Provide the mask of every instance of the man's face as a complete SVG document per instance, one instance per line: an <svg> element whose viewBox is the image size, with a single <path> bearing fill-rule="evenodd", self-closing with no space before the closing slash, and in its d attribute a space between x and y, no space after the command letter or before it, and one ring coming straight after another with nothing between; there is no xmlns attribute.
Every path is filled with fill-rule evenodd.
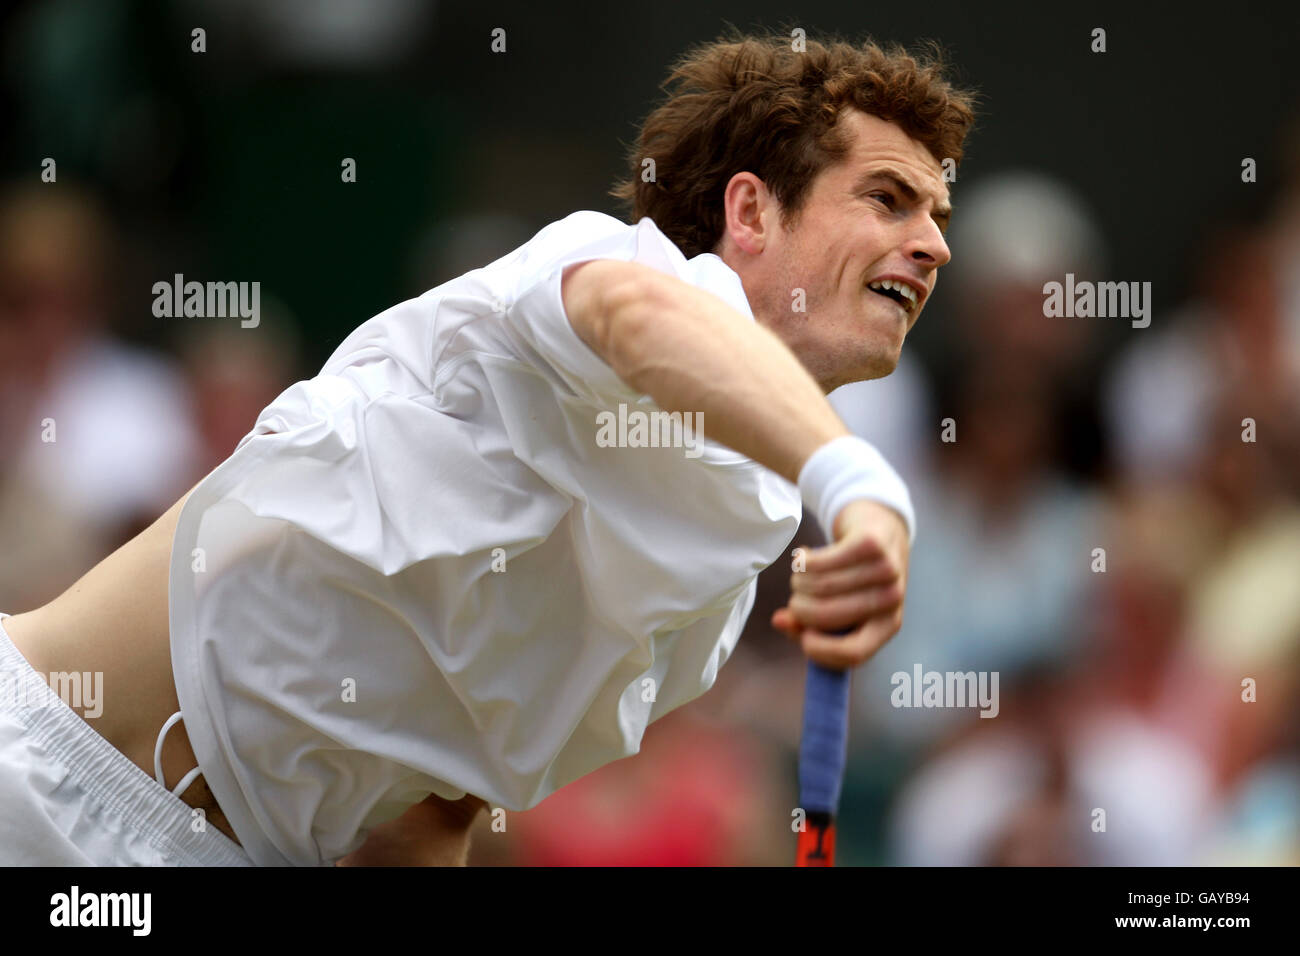
<svg viewBox="0 0 1300 956"><path fill-rule="evenodd" d="M840 116L853 140L849 154L817 175L791 229L782 226L774 197L764 192L756 199L752 214L762 220L761 242L750 236L742 253L734 240L731 216L720 254L741 276L756 319L782 338L827 393L845 383L888 375L896 367L906 333L916 321L935 284L937 269L951 259L944 237L951 208L940 165L925 148L896 125L853 109Z"/></svg>

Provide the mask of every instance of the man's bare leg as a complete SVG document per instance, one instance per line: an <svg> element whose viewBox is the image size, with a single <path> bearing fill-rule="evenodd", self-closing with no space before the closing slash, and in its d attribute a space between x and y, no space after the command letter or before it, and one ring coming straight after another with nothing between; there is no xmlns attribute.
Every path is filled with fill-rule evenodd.
<svg viewBox="0 0 1300 956"><path fill-rule="evenodd" d="M487 803L471 795L453 803L431 795L427 799L413 806L401 816L372 830L362 847L337 862L338 866L467 866L471 828L478 813Z"/></svg>

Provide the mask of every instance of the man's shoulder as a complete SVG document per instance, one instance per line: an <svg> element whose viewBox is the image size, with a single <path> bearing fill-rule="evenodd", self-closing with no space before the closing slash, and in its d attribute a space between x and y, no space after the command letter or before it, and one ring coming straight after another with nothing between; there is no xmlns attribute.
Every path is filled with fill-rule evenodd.
<svg viewBox="0 0 1300 956"><path fill-rule="evenodd" d="M575 261L586 258L614 258L635 261L717 295L738 311L752 319L753 314L739 276L723 259L712 253L702 253L688 259L677 244L649 217L643 217L632 225L607 214L582 209L546 226L521 251L522 255L518 263L526 272L533 267L549 268L566 260Z"/></svg>
<svg viewBox="0 0 1300 956"><path fill-rule="evenodd" d="M593 210L578 210L543 227L527 245L541 244L557 248L625 234L636 228L613 216Z"/></svg>
<svg viewBox="0 0 1300 956"><path fill-rule="evenodd" d="M613 243L626 243L630 253L641 254L648 248L682 266L688 260L650 217L643 217L635 223L629 223L608 214L592 210L579 210L548 224L535 234L520 250L532 255L564 254L596 247L605 247Z"/></svg>

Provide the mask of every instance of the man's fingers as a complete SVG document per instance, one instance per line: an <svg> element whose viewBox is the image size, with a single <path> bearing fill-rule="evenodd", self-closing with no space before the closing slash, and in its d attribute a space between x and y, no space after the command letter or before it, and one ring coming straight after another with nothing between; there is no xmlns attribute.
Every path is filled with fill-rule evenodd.
<svg viewBox="0 0 1300 956"><path fill-rule="evenodd" d="M798 642L802 628L788 608L782 608L774 612L771 623L774 628L782 633L789 639Z"/></svg>
<svg viewBox="0 0 1300 956"><path fill-rule="evenodd" d="M901 611L893 615L876 618L852 633L844 636L837 636L813 629L804 630L801 640L802 650L808 658L825 667L837 670L844 670L859 666L876 653L901 627Z"/></svg>
<svg viewBox="0 0 1300 956"><path fill-rule="evenodd" d="M865 563L885 556L885 552L877 539L870 535L857 535L819 548L807 549L804 561L805 570L811 572L823 572Z"/></svg>
<svg viewBox="0 0 1300 956"><path fill-rule="evenodd" d="M903 583L896 580L891 583L844 595L827 598L815 598L806 594L792 594L788 606L790 612L801 625L825 632L830 632L857 626L867 619L901 607L904 597Z"/></svg>
<svg viewBox="0 0 1300 956"><path fill-rule="evenodd" d="M860 590L870 586L889 584L900 576L898 570L887 557L883 556L866 564L817 573L804 571L791 573L790 591L816 597L825 597Z"/></svg>

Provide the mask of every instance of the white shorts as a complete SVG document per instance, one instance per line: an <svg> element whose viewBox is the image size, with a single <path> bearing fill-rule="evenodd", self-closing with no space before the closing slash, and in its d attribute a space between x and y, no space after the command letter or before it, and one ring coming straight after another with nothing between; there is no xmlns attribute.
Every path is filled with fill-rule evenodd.
<svg viewBox="0 0 1300 956"><path fill-rule="evenodd" d="M71 866L109 865L254 866L244 850L205 820L199 830L194 811L104 739L49 687L12 643L0 623L0 865Z"/></svg>

